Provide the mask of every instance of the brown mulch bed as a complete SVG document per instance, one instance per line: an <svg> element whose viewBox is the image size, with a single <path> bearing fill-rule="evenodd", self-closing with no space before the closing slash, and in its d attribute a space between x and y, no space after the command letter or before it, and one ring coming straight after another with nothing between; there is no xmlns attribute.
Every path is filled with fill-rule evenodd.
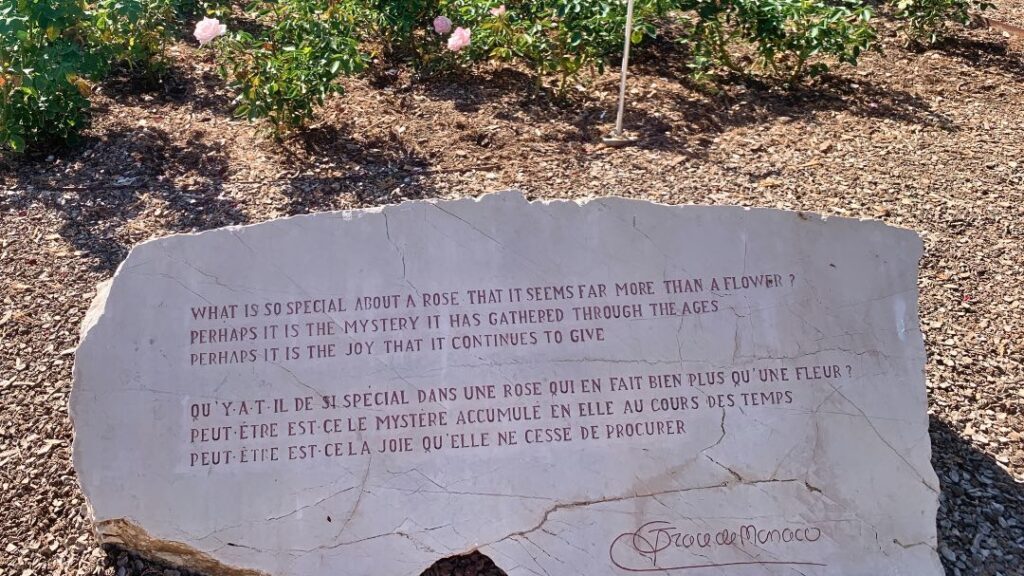
<svg viewBox="0 0 1024 576"><path fill-rule="evenodd" d="M330 102L312 128L279 144L260 135L258 128L232 118L230 103L206 55L180 44L172 76L154 91L127 82L111 82L98 89L96 123L79 146L32 158L0 160L0 556L0 576L176 574L119 550L96 547L70 461L71 428L66 406L79 325L98 282L109 277L131 246L152 236L262 220L288 214L371 206L414 198L446 198L516 187L535 197L577 198L608 193L663 202L765 206L877 219L918 231L927 243L920 279L922 328L926 334L934 464L941 481L940 552L950 575L1024 575L1024 120L1024 44L999 30L971 29L930 50L910 51L890 36L883 54L869 54L859 68L842 68L811 86L787 93L753 82L730 78L714 89L688 81L673 44L664 41L634 65L627 125L639 139L633 147L614 149L600 145L614 118L615 75L600 76L588 92L564 103L530 93L531 80L513 69L416 80L405 70L380 70L376 78L346 81L347 94ZM500 571L480 556L444 562L428 571L429 576L496 575ZM1024 27L1024 0L1011 0L990 16L1003 22Z"/></svg>

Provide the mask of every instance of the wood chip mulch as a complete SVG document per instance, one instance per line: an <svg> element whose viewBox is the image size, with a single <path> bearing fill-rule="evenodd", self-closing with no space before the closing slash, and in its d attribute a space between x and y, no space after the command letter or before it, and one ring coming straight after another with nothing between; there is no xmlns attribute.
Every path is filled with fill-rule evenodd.
<svg viewBox="0 0 1024 576"><path fill-rule="evenodd" d="M177 65L164 85L153 90L113 81L97 88L95 123L79 146L29 158L0 161L0 576L176 576L177 571L95 543L70 461L71 428L67 403L78 328L98 282L109 277L132 245L151 237L306 212L372 206L414 198L448 198L516 187L537 198L574 198L612 194L664 202L777 207L880 220L920 232L927 246L920 278L922 328L926 336L933 460L942 484L938 549L949 574L967 576L1024 575L1024 96L1024 44L1005 31L974 27L929 50L909 50L888 34L884 54L869 54L858 68L841 67L823 80L791 93L731 78L713 89L687 80L677 48L665 41L637 57L630 85L626 126L638 139L635 146L613 149L600 145L614 118L617 79L611 71L566 103L530 93L530 78L508 69L419 80L405 70L381 70L371 79L346 80L347 94L329 102L312 128L279 144L231 116L229 101L208 57L183 43L174 47ZM482 556L446 560L426 573L430 576L495 576L502 573ZM1024 27L1024 0L1002 1L990 18Z"/></svg>

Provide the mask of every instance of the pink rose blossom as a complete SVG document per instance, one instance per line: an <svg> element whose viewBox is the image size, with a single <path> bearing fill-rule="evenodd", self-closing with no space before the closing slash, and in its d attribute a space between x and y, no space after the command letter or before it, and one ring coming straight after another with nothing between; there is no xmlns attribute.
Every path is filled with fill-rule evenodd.
<svg viewBox="0 0 1024 576"><path fill-rule="evenodd" d="M444 16L437 16L433 21L433 26L434 30L437 34L441 35L449 33L452 29L452 21L448 18Z"/></svg>
<svg viewBox="0 0 1024 576"><path fill-rule="evenodd" d="M504 4L503 4L498 7L490 9L490 14L495 17L499 17L503 16L506 12L506 8Z"/></svg>
<svg viewBox="0 0 1024 576"><path fill-rule="evenodd" d="M449 50L457 52L470 45L471 30L466 28L457 27L449 38L448 41L447 46Z"/></svg>
<svg viewBox="0 0 1024 576"><path fill-rule="evenodd" d="M195 25L194 37L199 41L201 46L207 44L217 37L226 34L226 25L221 24L218 19L213 19L205 17Z"/></svg>

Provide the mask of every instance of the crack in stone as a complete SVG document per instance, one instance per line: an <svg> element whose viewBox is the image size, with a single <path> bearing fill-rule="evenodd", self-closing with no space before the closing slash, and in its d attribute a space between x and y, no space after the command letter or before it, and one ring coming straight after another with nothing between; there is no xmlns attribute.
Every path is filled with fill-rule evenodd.
<svg viewBox="0 0 1024 576"><path fill-rule="evenodd" d="M500 247L504 248L503 244L498 240L485 232L472 223L460 216L442 207L437 203L428 203L435 208L445 214L460 221L465 224L470 228L486 238L490 240Z"/></svg>
<svg viewBox="0 0 1024 576"><path fill-rule="evenodd" d="M143 277L157 277L166 279L174 282L187 291L205 302L209 305L214 305L211 301L201 294L191 288L179 279L171 275L164 273L155 273L151 274L145 273L135 273L136 276Z"/></svg>
<svg viewBox="0 0 1024 576"><path fill-rule="evenodd" d="M930 542L924 541L907 544L902 543L899 539L893 538L893 543L905 549L909 549L921 546L925 546L931 550L936 551L936 546L932 545Z"/></svg>
<svg viewBox="0 0 1024 576"><path fill-rule="evenodd" d="M444 208L434 201L427 204L433 207L445 214L463 223L471 229L488 239L504 250L507 250L500 240L488 234L471 222L460 216ZM545 269L532 259L526 257L521 254L512 252L512 254L518 258L530 264L539 270Z"/></svg>
<svg viewBox="0 0 1024 576"><path fill-rule="evenodd" d="M274 270L289 281L298 289L302 292L308 295L308 292L304 289L302 285L289 275L279 266L275 264L270 260L263 256L246 242L241 237L236 231L230 228L226 228L227 232L252 254L265 262Z"/></svg>
<svg viewBox="0 0 1024 576"><path fill-rule="evenodd" d="M717 484L662 491L651 493L563 503L559 503L544 511L542 517L538 523L527 529L511 533L495 541L474 547L477 549L487 548L508 540L527 540L548 554L545 550L529 538L530 534L539 531L555 536L552 532L544 529L553 514L559 511L633 499L652 498L664 507L671 509L657 497L662 496L703 490L727 488L737 485L729 482L725 482ZM799 484L812 493L823 494L821 490L804 479L779 479L745 480L738 474L727 467L718 464L738 478L738 484L754 486L769 484ZM536 557L530 554L531 558L536 562Z"/></svg>
<svg viewBox="0 0 1024 576"><path fill-rule="evenodd" d="M439 489L438 491L424 490L422 486L412 490L400 487L384 486L376 486L381 489L397 491L406 493L411 495L424 493L427 494L445 494L457 496L476 496L502 498L513 498L525 500L534 500L551 501L554 499L546 497L530 495L467 491L460 491L452 490L436 481L432 478L423 472L418 467L414 467L406 471L400 471L396 472L386 468L386 471L394 476L406 475L412 473L417 474Z"/></svg>
<svg viewBox="0 0 1024 576"><path fill-rule="evenodd" d="M284 519L310 508L318 506L331 499L355 489L355 485L333 493L312 503L300 507L286 514L278 516L274 516L265 518L265 521L274 521Z"/></svg>
<svg viewBox="0 0 1024 576"><path fill-rule="evenodd" d="M290 281L300 293L307 297L313 297L313 295L294 279L283 271L281 268L263 257L244 241L237 232L229 228L226 230L241 244L251 253L269 264L271 268ZM391 373L410 388L415 390L415 386L406 378L396 370L394 366L381 359L371 356L372 361L376 362ZM335 317L326 313L322 314L336 326L340 327L344 325ZM344 332L342 336L351 342L358 342L355 338ZM383 208L379 213L384 214Z"/></svg>
<svg viewBox="0 0 1024 576"><path fill-rule="evenodd" d="M370 472L373 462L373 454L371 453L368 458L365 471L359 487L360 492L353 506L346 519L335 536L335 539L340 538L358 510L360 504L363 496L366 492L366 488Z"/></svg>
<svg viewBox="0 0 1024 576"><path fill-rule="evenodd" d="M930 485L923 476L921 476L916 467L902 454L892 446L876 427L872 421L862 409L839 390L835 385L828 383L831 388L857 411L882 443L886 445L899 459L907 465L909 469L915 473L922 484L932 493L939 494L939 489Z"/></svg>
<svg viewBox="0 0 1024 576"><path fill-rule="evenodd" d="M162 246L165 258L191 269L205 277L212 280L214 284L226 289L231 292L242 292L252 294L261 295L267 291L263 290L256 290L227 284L220 279L217 275L204 271L189 261L184 259L176 258L171 254L169 245L165 243Z"/></svg>
<svg viewBox="0 0 1024 576"><path fill-rule="evenodd" d="M317 394L318 397L322 397L326 395L319 390L307 384L300 379L298 377L294 372L280 363L276 362L268 362L268 364L275 366L290 375L294 382Z"/></svg>
<svg viewBox="0 0 1024 576"><path fill-rule="evenodd" d="M720 488L727 487L728 483L723 482L716 484L662 491L651 493L627 495L600 499L558 503L544 511L541 520L532 527L525 530L513 532L493 542L479 546L481 548L494 545L514 537L527 535L541 529L548 521L551 515L558 511L591 506L595 505L662 495Z"/></svg>
<svg viewBox="0 0 1024 576"><path fill-rule="evenodd" d="M396 531L395 534L412 542L415 547L420 550L434 555L438 555L440 553L436 550L435 550L423 542L416 539L407 533L403 532Z"/></svg>
<svg viewBox="0 0 1024 576"><path fill-rule="evenodd" d="M388 216L388 210L382 210L381 213L384 221L385 235L387 239L401 259L402 267L402 279L417 295L421 294L420 290L408 279L406 258L404 252L392 238L390 232L390 228Z"/></svg>

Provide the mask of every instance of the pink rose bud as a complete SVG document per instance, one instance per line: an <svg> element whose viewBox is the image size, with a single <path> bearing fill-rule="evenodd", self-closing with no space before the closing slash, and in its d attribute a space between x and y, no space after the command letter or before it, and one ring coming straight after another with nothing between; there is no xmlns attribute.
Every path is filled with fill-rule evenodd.
<svg viewBox="0 0 1024 576"><path fill-rule="evenodd" d="M451 20L444 16L437 16L433 21L433 26L434 30L437 34L441 35L449 33L452 29L453 24Z"/></svg>
<svg viewBox="0 0 1024 576"><path fill-rule="evenodd" d="M194 37L199 41L201 46L207 44L217 37L226 34L226 25L221 24L218 19L205 17L195 25Z"/></svg>
<svg viewBox="0 0 1024 576"><path fill-rule="evenodd" d="M503 16L506 12L506 8L504 4L503 4L498 7L490 9L490 14L495 17L499 17Z"/></svg>
<svg viewBox="0 0 1024 576"><path fill-rule="evenodd" d="M448 40L447 46L449 50L457 52L470 45L471 30L466 28L457 27Z"/></svg>

